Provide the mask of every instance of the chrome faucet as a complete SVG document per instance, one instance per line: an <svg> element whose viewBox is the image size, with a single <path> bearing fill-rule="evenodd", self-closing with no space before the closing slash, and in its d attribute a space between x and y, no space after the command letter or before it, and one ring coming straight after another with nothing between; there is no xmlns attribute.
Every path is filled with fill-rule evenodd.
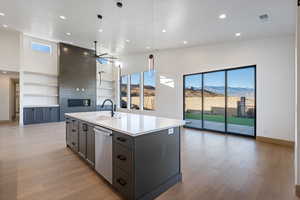
<svg viewBox="0 0 300 200"><path fill-rule="evenodd" d="M104 106L107 101L111 103L111 117L115 116L114 115L114 105L112 100L110 99L105 99L102 104L101 108L104 108Z"/></svg>

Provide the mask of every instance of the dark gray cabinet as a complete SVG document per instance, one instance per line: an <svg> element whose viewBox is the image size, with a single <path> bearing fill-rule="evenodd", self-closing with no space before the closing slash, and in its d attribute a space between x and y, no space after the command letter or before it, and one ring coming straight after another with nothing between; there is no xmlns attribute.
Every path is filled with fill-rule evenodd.
<svg viewBox="0 0 300 200"><path fill-rule="evenodd" d="M68 118L66 118L66 142L67 146L71 147L72 140L71 136L72 138L72 124L70 119Z"/></svg>
<svg viewBox="0 0 300 200"><path fill-rule="evenodd" d="M87 156L86 158L89 163L93 166L95 165L95 138L94 127L90 125L88 125L87 134L87 146L86 144L87 148Z"/></svg>
<svg viewBox="0 0 300 200"><path fill-rule="evenodd" d="M57 122L59 121L59 107L32 107L28 108L24 108L23 111L23 122L25 125L30 124L40 123Z"/></svg>
<svg viewBox="0 0 300 200"><path fill-rule="evenodd" d="M79 125L79 150L78 152L81 157L85 159L87 156L87 131L88 127L86 123L84 123L80 122Z"/></svg>
<svg viewBox="0 0 300 200"><path fill-rule="evenodd" d="M117 132L113 132L113 185L116 190L120 192L125 199L132 200L144 200L153 199L173 185L181 180L180 157L180 128L174 128L173 133L169 134L168 129L149 134L133 137Z"/></svg>
<svg viewBox="0 0 300 200"><path fill-rule="evenodd" d="M75 119L68 117L66 117L66 144L74 151L78 153L81 158L82 158L93 167L94 167L95 163L95 141L94 126L85 122L79 121Z"/></svg>

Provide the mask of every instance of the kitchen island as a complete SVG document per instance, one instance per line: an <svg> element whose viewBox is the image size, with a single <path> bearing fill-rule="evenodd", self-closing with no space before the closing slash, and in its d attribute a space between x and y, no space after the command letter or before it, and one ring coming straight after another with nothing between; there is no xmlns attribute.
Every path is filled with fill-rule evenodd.
<svg viewBox="0 0 300 200"><path fill-rule="evenodd" d="M71 113L65 114L66 120L66 145L75 152L93 168L117 190L125 199L132 200L147 200L153 199L177 183L181 181L182 177L181 170L180 143L180 127L186 123L182 120L179 120L152 116L117 112L114 117L111 117L110 112L85 112L81 113Z"/></svg>

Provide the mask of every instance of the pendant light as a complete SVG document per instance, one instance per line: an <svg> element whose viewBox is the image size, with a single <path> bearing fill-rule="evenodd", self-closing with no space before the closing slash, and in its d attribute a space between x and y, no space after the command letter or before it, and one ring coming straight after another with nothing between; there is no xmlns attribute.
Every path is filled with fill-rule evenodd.
<svg viewBox="0 0 300 200"><path fill-rule="evenodd" d="M154 47L154 37L155 33L154 18L154 11L155 3L154 1L156 0L152 0L153 4L152 5L152 34L151 38L152 48ZM148 57L148 71L154 71L155 69L154 55L152 54L151 53Z"/></svg>

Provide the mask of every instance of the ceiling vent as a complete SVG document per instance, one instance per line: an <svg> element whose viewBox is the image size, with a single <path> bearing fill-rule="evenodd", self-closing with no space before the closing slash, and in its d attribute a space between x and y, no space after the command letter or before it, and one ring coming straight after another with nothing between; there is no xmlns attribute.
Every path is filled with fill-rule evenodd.
<svg viewBox="0 0 300 200"><path fill-rule="evenodd" d="M262 14L264 15L260 15L259 18L262 22L265 22L269 20L269 15L267 14Z"/></svg>

